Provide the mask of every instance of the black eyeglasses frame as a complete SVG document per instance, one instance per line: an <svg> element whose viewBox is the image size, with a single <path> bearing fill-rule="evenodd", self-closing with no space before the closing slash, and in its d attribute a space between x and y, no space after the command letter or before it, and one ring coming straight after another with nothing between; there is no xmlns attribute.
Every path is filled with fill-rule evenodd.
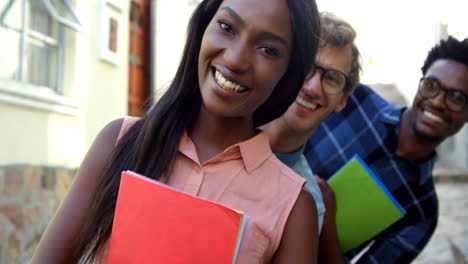
<svg viewBox="0 0 468 264"><path fill-rule="evenodd" d="M418 88L418 92L421 96L425 98L430 99L437 97L440 93L442 90L445 94L444 95L444 101L447 107L447 109L453 112L460 112L464 110L467 105L468 97L468 96L463 90L459 89L451 89L444 87L438 79L433 77L422 77L419 82ZM459 110L455 110L451 109L450 104L447 103L448 98L447 95L450 91L451 93L456 92L460 92L464 98L464 104ZM428 80L433 82L436 83L439 90L431 97L424 95L421 91L421 87L424 80Z"/></svg>
<svg viewBox="0 0 468 264"><path fill-rule="evenodd" d="M310 78L311 77L317 73L317 70L321 71L321 74L320 79L322 87L327 94L338 94L347 90L351 83L351 81L349 77L343 72L339 70L331 68L325 68L315 64L313 72L310 74ZM326 73L331 71L336 72L344 76L345 80L345 84L343 88L339 91L334 93L327 92L324 88L323 83L323 79Z"/></svg>

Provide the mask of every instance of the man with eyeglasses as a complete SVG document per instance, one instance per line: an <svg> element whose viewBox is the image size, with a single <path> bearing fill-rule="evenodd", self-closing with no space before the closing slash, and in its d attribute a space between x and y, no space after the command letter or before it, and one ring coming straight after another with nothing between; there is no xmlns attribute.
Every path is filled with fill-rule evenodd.
<svg viewBox="0 0 468 264"><path fill-rule="evenodd" d="M340 111L345 106L348 96L359 82L360 65L359 58L359 52L354 43L356 34L353 28L343 20L330 13L321 13L321 45L316 56L316 66L312 69L302 87L295 101L281 117L269 123L262 128L269 137L272 149L280 160L290 167L300 175L307 179L306 187L313 196L315 200L319 218L319 231L321 230L325 209L320 190L303 155L303 146L319 124L335 111Z"/></svg>
<svg viewBox="0 0 468 264"><path fill-rule="evenodd" d="M317 179L322 191L327 210L319 247L324 248L326 263L341 263L356 256L363 249L369 247L358 259L356 263L410 263L423 249L435 230L438 216L438 202L432 178L432 170L436 157L435 148L448 137L457 133L468 121L468 39L460 41L450 37L431 49L422 68L423 76L419 83L419 88L411 107L400 107L391 105L366 86L361 85L349 96L348 103L341 112L333 114L319 126L307 143L304 152L311 167L323 180ZM335 204L333 193L325 181L357 152L406 210L405 216L372 239L357 248L345 253L345 260L340 253L334 222Z"/></svg>

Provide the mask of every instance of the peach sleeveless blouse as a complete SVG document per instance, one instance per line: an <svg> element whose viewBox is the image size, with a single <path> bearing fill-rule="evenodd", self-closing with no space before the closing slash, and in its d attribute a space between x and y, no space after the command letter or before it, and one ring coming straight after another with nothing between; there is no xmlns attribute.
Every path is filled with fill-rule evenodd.
<svg viewBox="0 0 468 264"><path fill-rule="evenodd" d="M173 173L170 178L168 184L186 192L245 212L250 218L249 222L239 254L237 263L269 263L278 248L287 219L305 182L303 178L296 174L273 155L266 135L261 133L248 140L232 146L203 164L200 164L195 147L185 131L181 138L179 146L179 152ZM119 135L119 139L139 118L127 117L124 121Z"/></svg>

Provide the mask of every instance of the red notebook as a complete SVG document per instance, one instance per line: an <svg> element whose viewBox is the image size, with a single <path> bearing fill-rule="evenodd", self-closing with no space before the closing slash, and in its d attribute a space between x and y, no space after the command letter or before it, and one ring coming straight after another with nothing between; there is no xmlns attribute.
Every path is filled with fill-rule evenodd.
<svg viewBox="0 0 468 264"><path fill-rule="evenodd" d="M210 201L183 192L159 182L155 181L131 171L124 171L122 175L117 201L107 260L107 263L143 264L148 263L180 264L191 263L202 263L206 264L215 263L235 263L245 229L249 219L241 212Z"/></svg>

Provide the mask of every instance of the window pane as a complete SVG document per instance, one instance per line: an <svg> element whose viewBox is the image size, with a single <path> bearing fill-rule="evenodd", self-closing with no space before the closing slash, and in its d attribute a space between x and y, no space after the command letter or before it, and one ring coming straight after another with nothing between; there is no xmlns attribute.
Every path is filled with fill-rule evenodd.
<svg viewBox="0 0 468 264"><path fill-rule="evenodd" d="M49 37L56 38L57 34L57 27L55 22L43 5L38 1L31 1L30 9L29 26L30 29L37 32Z"/></svg>
<svg viewBox="0 0 468 264"><path fill-rule="evenodd" d="M27 54L27 62L26 60L27 69L26 82L37 85L46 86L51 88L55 90L56 89L57 51L57 47L38 41L34 40L29 40L27 46L28 53Z"/></svg>
<svg viewBox="0 0 468 264"><path fill-rule="evenodd" d="M58 33L58 22L53 19L41 1L30 1L29 18L29 25L26 44L25 65L25 82L37 85L49 87L56 90L57 76Z"/></svg>
<svg viewBox="0 0 468 264"><path fill-rule="evenodd" d="M0 50L0 79L7 79L18 80L19 78L20 45L21 33L22 7L21 0L0 0L0 40L2 40L2 46Z"/></svg>

